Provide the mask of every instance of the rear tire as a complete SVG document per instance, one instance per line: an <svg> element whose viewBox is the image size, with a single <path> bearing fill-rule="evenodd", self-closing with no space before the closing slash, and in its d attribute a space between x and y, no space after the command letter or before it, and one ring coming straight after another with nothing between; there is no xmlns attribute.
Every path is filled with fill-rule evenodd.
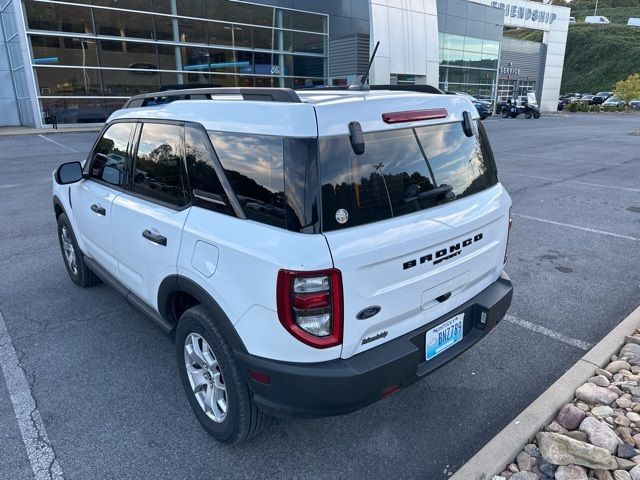
<svg viewBox="0 0 640 480"><path fill-rule="evenodd" d="M86 264L84 260L84 255L78 246L77 241L69 220L65 213L59 215L57 222L58 226L58 238L62 254L68 274L72 281L77 285L81 287L89 287L100 283L100 279Z"/></svg>
<svg viewBox="0 0 640 480"><path fill-rule="evenodd" d="M526 113L525 114L525 118L527 119L531 119L533 115L531 114L533 113L528 112Z"/></svg>
<svg viewBox="0 0 640 480"><path fill-rule="evenodd" d="M541 115L540 114L539 112L535 112L533 115L534 120L535 119L539 119Z"/></svg>
<svg viewBox="0 0 640 480"><path fill-rule="evenodd" d="M201 304L187 310L180 318L176 331L176 353L179 372L186 395L197 418L206 431L217 441L227 444L238 444L255 436L271 424L272 418L257 408L231 349L212 314Z"/></svg>

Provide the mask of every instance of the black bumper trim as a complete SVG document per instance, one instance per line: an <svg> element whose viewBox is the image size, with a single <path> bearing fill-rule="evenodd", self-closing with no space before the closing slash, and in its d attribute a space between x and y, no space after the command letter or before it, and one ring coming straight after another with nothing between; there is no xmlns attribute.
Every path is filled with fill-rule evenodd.
<svg viewBox="0 0 640 480"><path fill-rule="evenodd" d="M398 385L406 387L448 362L472 346L494 328L504 316L511 303L513 287L510 280L504 272L498 280L464 304L429 324L372 349L358 354L350 358L310 364L280 362L253 356L247 353L235 352L257 406L266 412L278 416L299 416L308 417L346 414L380 400L385 389ZM425 361L425 332L461 312L465 313L463 339L430 361ZM267 385L251 380L249 374L251 370L269 375L271 383Z"/></svg>

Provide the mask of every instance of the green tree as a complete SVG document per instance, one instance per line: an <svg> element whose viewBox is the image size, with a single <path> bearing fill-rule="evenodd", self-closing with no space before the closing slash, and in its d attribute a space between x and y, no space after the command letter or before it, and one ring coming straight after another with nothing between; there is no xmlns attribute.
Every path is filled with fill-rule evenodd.
<svg viewBox="0 0 640 480"><path fill-rule="evenodd" d="M630 75L627 79L620 81L616 83L614 90L615 95L619 98L623 100L628 102L628 101L640 98L640 73Z"/></svg>

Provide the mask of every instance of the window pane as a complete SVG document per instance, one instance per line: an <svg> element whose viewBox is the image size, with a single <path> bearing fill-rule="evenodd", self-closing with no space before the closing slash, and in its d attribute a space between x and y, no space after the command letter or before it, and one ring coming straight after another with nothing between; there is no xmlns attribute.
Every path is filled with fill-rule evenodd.
<svg viewBox="0 0 640 480"><path fill-rule="evenodd" d="M152 39L154 39L152 15L132 13L123 14L122 12L102 9L94 9L94 15L96 27L98 34L102 35L126 37Z"/></svg>
<svg viewBox="0 0 640 480"><path fill-rule="evenodd" d="M496 41L487 40L483 40L483 53L497 56L499 52L500 43Z"/></svg>
<svg viewBox="0 0 640 480"><path fill-rule="evenodd" d="M444 39L444 48L447 49L460 50L464 50L464 38L465 37L451 34L445 34Z"/></svg>
<svg viewBox="0 0 640 480"><path fill-rule="evenodd" d="M207 18L206 13L206 0L181 0L176 2L177 12L179 15L200 18ZM160 12L163 13L171 13L169 12ZM154 0L154 4L158 0Z"/></svg>
<svg viewBox="0 0 640 480"><path fill-rule="evenodd" d="M155 45L151 44L115 41L104 41L99 41L101 67L125 68L154 70L158 68L155 49Z"/></svg>
<svg viewBox="0 0 640 480"><path fill-rule="evenodd" d="M102 70L103 89L104 95L121 96L127 96L156 91L159 89L159 73L152 71Z"/></svg>
<svg viewBox="0 0 640 480"><path fill-rule="evenodd" d="M325 41L326 37L322 35L309 34L307 33L293 32L293 40L292 44L293 52L302 53L312 53L325 54Z"/></svg>
<svg viewBox="0 0 640 480"><path fill-rule="evenodd" d="M307 13L284 10L282 11L283 21L282 28L322 33L326 32L326 16Z"/></svg>
<svg viewBox="0 0 640 480"><path fill-rule="evenodd" d="M134 10L138 10L147 12L151 10L151 0L116 0L118 1L110 0L91 0L92 4L94 5L120 8Z"/></svg>
<svg viewBox="0 0 640 480"><path fill-rule="evenodd" d="M178 21L178 26L180 34L180 41L188 43L199 43L206 44L208 43L207 36L207 22L180 18Z"/></svg>
<svg viewBox="0 0 640 480"><path fill-rule="evenodd" d="M75 98L71 97L69 98L49 99L45 98L40 100L41 108L46 117L55 116L57 122L61 124L92 123L104 123L111 113L123 106L125 99L93 99Z"/></svg>
<svg viewBox="0 0 640 480"><path fill-rule="evenodd" d="M124 175L127 159L127 149L130 136L135 123L116 123L107 130L99 141L94 151L89 174L93 178L105 181L113 185L122 186L124 182Z"/></svg>
<svg viewBox="0 0 640 480"><path fill-rule="evenodd" d="M98 66L96 47L96 41L77 38L46 36L31 36L31 40L33 55L33 63L37 65L57 65L86 66Z"/></svg>
<svg viewBox="0 0 640 480"><path fill-rule="evenodd" d="M34 68L36 74L40 95L54 95L61 96L76 95L80 96L95 95L101 95L102 91L100 82L99 71L94 69L43 67Z"/></svg>
<svg viewBox="0 0 640 480"><path fill-rule="evenodd" d="M228 0L207 0L207 13L208 19L251 24L251 5Z"/></svg>
<svg viewBox="0 0 640 480"><path fill-rule="evenodd" d="M344 226L352 226L369 223L419 211L477 192L497 183L493 160L488 153L485 158L478 129L474 126L476 133L473 137L466 137L460 123L447 125L365 134L366 150L363 155L354 155L348 136L336 137L319 140L322 183L324 229L329 230L344 228L335 219L335 212L342 207L349 212L349 222ZM429 195L430 191L445 184L451 185L452 191L441 195Z"/></svg>
<svg viewBox="0 0 640 480"><path fill-rule="evenodd" d="M178 206L186 205L181 173L181 165L183 158L183 143L182 138L183 126L146 123L143 126L138 147L134 175L134 191L155 199Z"/></svg>
<svg viewBox="0 0 640 480"><path fill-rule="evenodd" d="M272 50L274 44L277 45L277 39L278 31L271 29L263 28L259 28L255 27L257 28L253 28L253 48Z"/></svg>
<svg viewBox="0 0 640 480"><path fill-rule="evenodd" d="M58 4L54 4L25 0L24 2L28 24L29 28L39 30L48 30L64 32L85 33L93 33L90 9L86 7L80 7Z"/></svg>
<svg viewBox="0 0 640 480"><path fill-rule="evenodd" d="M229 181L248 218L260 222L282 227L286 226L285 217L284 174L283 157L283 138L274 136L267 136L210 132L209 135Z"/></svg>
<svg viewBox="0 0 640 480"><path fill-rule="evenodd" d="M464 49L468 52L478 52L478 53L482 52L483 44L483 40L481 39L470 37L465 37Z"/></svg>
<svg viewBox="0 0 640 480"><path fill-rule="evenodd" d="M173 26L171 17L161 16L154 16L155 35L157 40L165 40L174 41Z"/></svg>
<svg viewBox="0 0 640 480"><path fill-rule="evenodd" d="M205 135L202 131L191 128L187 128L185 134L185 139L186 161L189 178L189 182L192 190L197 194L201 192L204 193L193 197L193 203L194 205L235 216L234 212L214 168L214 160L205 145L209 142ZM205 197L205 199L197 197Z"/></svg>

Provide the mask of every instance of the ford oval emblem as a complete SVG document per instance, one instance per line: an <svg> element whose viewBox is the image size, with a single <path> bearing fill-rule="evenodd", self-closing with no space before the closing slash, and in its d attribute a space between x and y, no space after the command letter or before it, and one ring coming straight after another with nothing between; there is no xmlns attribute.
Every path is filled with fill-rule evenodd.
<svg viewBox="0 0 640 480"><path fill-rule="evenodd" d="M357 319L361 320L365 320L370 318L374 316L380 312L382 307L378 306L370 306L360 311L356 316Z"/></svg>

